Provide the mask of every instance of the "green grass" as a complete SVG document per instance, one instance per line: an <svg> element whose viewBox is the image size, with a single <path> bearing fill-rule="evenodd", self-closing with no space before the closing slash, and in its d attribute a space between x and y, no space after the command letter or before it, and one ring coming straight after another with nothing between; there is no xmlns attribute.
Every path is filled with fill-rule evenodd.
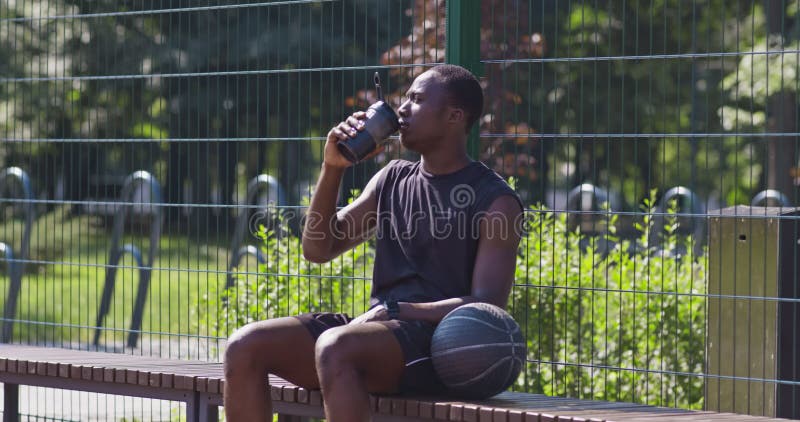
<svg viewBox="0 0 800 422"><path fill-rule="evenodd" d="M38 217L32 230L30 259L41 262L27 264L17 308L17 322L14 329L14 340L29 343L87 343L91 341L105 276L109 250L111 245L111 231L102 218L91 216L69 217L68 207L62 207ZM209 291L216 292L225 279L227 247L198 241L184 236L162 235L146 303L142 329L146 332L201 336L209 331L199 325L197 302ZM139 274L135 261L130 255L125 255L119 264L111 310L103 326L111 329L104 333L101 343L110 346L122 346L126 334L122 331L129 327ZM149 246L148 227L134 226L126 232L122 243L135 244L146 257ZM15 246L15 251L19 250L23 223L17 219L0 225L0 239ZM4 270L0 279L0 291L7 297L9 279ZM145 335L139 342L145 349L154 336ZM177 340L177 336L168 337L160 336L161 340Z"/></svg>

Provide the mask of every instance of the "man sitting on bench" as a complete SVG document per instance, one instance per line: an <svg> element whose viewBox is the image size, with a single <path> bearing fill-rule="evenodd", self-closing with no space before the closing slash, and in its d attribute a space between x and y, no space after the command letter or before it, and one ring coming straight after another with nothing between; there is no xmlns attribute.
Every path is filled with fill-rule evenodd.
<svg viewBox="0 0 800 422"><path fill-rule="evenodd" d="M487 302L505 308L513 281L523 208L520 198L498 174L467 155L467 134L482 114L483 96L479 82L469 71L455 65L439 65L415 78L399 110L401 145L420 154L420 161L393 160L371 178L360 197L336 213L337 196L345 169L352 164L339 153L336 143L357 135L367 114L359 111L329 130L321 173L309 208L302 241L304 258L317 263L326 263L372 236L377 236L370 309L354 319L345 314L315 313L251 323L232 334L225 355L225 413L228 421L273 421L266 374L272 373L302 387L322 390L326 420L334 422L368 421L370 417L369 393L442 393L444 386L437 380L429 355L430 341L437 323L452 309L469 302Z"/></svg>

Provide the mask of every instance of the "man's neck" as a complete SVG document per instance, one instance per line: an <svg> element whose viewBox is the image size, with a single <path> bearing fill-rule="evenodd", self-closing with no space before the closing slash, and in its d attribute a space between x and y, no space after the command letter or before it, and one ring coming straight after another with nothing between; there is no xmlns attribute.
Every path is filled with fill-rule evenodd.
<svg viewBox="0 0 800 422"><path fill-rule="evenodd" d="M436 175L452 173L461 169L473 161L467 154L463 148L456 151L448 150L441 150L422 155L420 160L424 170L429 173Z"/></svg>

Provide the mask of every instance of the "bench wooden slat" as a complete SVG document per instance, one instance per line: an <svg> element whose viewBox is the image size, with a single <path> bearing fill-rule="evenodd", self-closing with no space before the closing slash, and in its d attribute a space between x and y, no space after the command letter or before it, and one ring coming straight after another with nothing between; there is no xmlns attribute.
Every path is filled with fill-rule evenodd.
<svg viewBox="0 0 800 422"><path fill-rule="evenodd" d="M405 400L398 398L390 398L391 406L391 415L406 416L406 411Z"/></svg>
<svg viewBox="0 0 800 422"><path fill-rule="evenodd" d="M207 392L208 390L208 378L206 377L196 377L195 380L196 390L200 392Z"/></svg>
<svg viewBox="0 0 800 422"><path fill-rule="evenodd" d="M220 386L220 380L217 378L210 378L208 384L209 393L216 394L217 394L221 393Z"/></svg>
<svg viewBox="0 0 800 422"><path fill-rule="evenodd" d="M493 417L492 422L508 422L508 410L506 409L494 409L493 412Z"/></svg>
<svg viewBox="0 0 800 422"><path fill-rule="evenodd" d="M297 392L298 387L290 386L282 386L281 389L282 390L281 399L283 401L292 403L296 402Z"/></svg>
<svg viewBox="0 0 800 422"><path fill-rule="evenodd" d="M104 367L92 367L92 380L99 381L104 381Z"/></svg>
<svg viewBox="0 0 800 422"><path fill-rule="evenodd" d="M419 415L421 417L431 419L434 417L434 408L433 403L426 401L421 401L418 403Z"/></svg>
<svg viewBox="0 0 800 422"><path fill-rule="evenodd" d="M410 417L420 417L420 405L419 401L412 399L405 399L405 414Z"/></svg>
<svg viewBox="0 0 800 422"><path fill-rule="evenodd" d="M449 409L450 405L446 403L434 403L434 418L441 420L449 420Z"/></svg>
<svg viewBox="0 0 800 422"><path fill-rule="evenodd" d="M282 397L282 394L281 387L279 386L272 385L270 389L270 396L272 400L280 401Z"/></svg>
<svg viewBox="0 0 800 422"><path fill-rule="evenodd" d="M125 369L126 380L126 384L134 385L137 384L138 380L138 371L135 370Z"/></svg>
<svg viewBox="0 0 800 422"><path fill-rule="evenodd" d="M80 366L76 365L68 365L69 372L69 376L65 378L74 379L80 379L81 370Z"/></svg>
<svg viewBox="0 0 800 422"><path fill-rule="evenodd" d="M465 422L478 422L479 409L480 408L476 405L467 404L462 407L462 420Z"/></svg>
<svg viewBox="0 0 800 422"><path fill-rule="evenodd" d="M150 376L149 372L143 371L139 371L138 374L138 385L143 386L149 386L149 382Z"/></svg>
<svg viewBox="0 0 800 422"><path fill-rule="evenodd" d="M195 378L190 376L182 375L175 375L173 381L176 389L186 390L193 391L195 390Z"/></svg>
<svg viewBox="0 0 800 422"><path fill-rule="evenodd" d="M174 388L174 378L173 374L166 373L162 373L161 376L161 380L160 385L164 387L165 388Z"/></svg>
<svg viewBox="0 0 800 422"><path fill-rule="evenodd" d="M58 376L58 363L53 362L49 362L47 363L46 364L46 375L49 376Z"/></svg>
<svg viewBox="0 0 800 422"><path fill-rule="evenodd" d="M17 373L23 374L27 374L29 364L29 360L19 360L17 364Z"/></svg>
<svg viewBox="0 0 800 422"><path fill-rule="evenodd" d="M93 372L93 367L91 366L82 366L81 369L81 379L88 380L92 380Z"/></svg>
<svg viewBox="0 0 800 422"><path fill-rule="evenodd" d="M307 404L309 401L309 390L302 388L301 387L298 391L297 396L297 402L300 403Z"/></svg>
<svg viewBox="0 0 800 422"><path fill-rule="evenodd" d="M21 360L17 362L17 373L23 374L27 373L27 369L28 363L26 360Z"/></svg>
<svg viewBox="0 0 800 422"><path fill-rule="evenodd" d="M149 374L149 381L148 385L152 387L160 387L161 385L161 373L155 372Z"/></svg>
<svg viewBox="0 0 800 422"><path fill-rule="evenodd" d="M70 376L70 372L71 366L67 364L58 363L58 377L65 378L69 378Z"/></svg>
<svg viewBox="0 0 800 422"><path fill-rule="evenodd" d="M450 421L463 421L463 405L459 403L453 403L449 405L448 420Z"/></svg>
<svg viewBox="0 0 800 422"><path fill-rule="evenodd" d="M384 397L376 397L377 405L372 407L377 410L378 413L391 414L391 399Z"/></svg>
<svg viewBox="0 0 800 422"><path fill-rule="evenodd" d="M508 413L508 422L524 422L524 414L522 411L518 410L509 410Z"/></svg>
<svg viewBox="0 0 800 422"><path fill-rule="evenodd" d="M538 416L538 421L541 422L558 422L558 416L554 414L544 413L539 413ZM530 414L535 416L536 412L532 412Z"/></svg>

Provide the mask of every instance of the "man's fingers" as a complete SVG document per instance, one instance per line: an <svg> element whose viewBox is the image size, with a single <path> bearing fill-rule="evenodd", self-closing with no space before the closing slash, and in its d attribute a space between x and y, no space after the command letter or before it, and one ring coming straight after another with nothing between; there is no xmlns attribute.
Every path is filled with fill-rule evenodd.
<svg viewBox="0 0 800 422"><path fill-rule="evenodd" d="M351 116L347 118L347 123L352 127L357 129L358 130L362 130L364 127L364 121L360 120L353 116Z"/></svg>
<svg viewBox="0 0 800 422"><path fill-rule="evenodd" d="M357 130L347 122L341 122L338 126L339 130L340 130L344 133L348 134L350 136L354 136L357 134Z"/></svg>
<svg viewBox="0 0 800 422"><path fill-rule="evenodd" d="M345 140L349 137L354 137L358 132L364 128L364 121L367 117L366 112L360 111L354 113L345 120L339 123L338 125L331 129L330 133L335 135L339 140Z"/></svg>
<svg viewBox="0 0 800 422"><path fill-rule="evenodd" d="M331 129L330 133L334 135L334 136L337 140L342 141L346 140L350 137L338 127L335 127Z"/></svg>

